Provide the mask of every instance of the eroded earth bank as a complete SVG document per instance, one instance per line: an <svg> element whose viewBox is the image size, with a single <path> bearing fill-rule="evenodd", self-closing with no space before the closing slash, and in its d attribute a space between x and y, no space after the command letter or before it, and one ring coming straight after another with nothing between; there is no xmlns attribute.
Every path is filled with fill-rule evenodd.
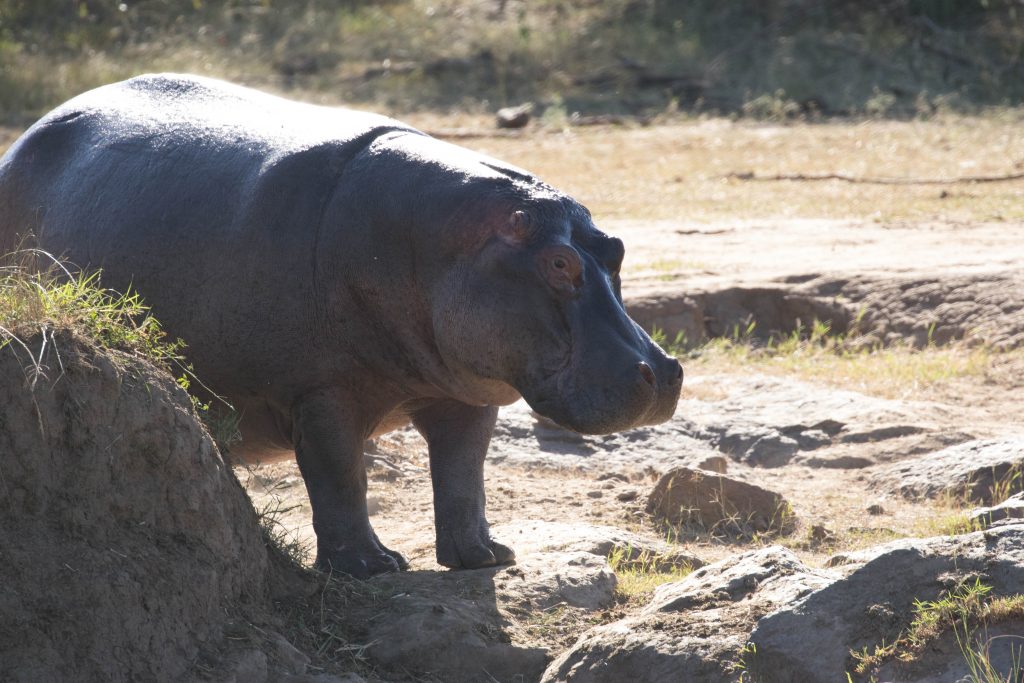
<svg viewBox="0 0 1024 683"><path fill-rule="evenodd" d="M893 225L781 222L714 226L665 223L608 225L640 264L624 287L634 316L690 347L712 338L735 336L733 349L689 357L683 400L667 424L605 437L581 437L536 417L523 403L503 410L487 464L487 494L493 533L518 551L517 565L451 573L434 564L431 494L425 445L412 430L394 432L368 447L371 521L382 541L407 555L412 570L359 583L290 566L313 541L308 501L296 465L291 460L235 466L232 472L172 378L132 358L101 350L69 335L27 341L40 355L0 350L0 629L0 679L84 678L267 681L833 681L852 680L958 681L984 665L1010 677L1024 642L1024 421L1023 292L1021 230L1003 225ZM826 321L843 346L801 361L797 338ZM772 333L793 348L761 353ZM686 253L686 261L657 265L663 252Z"/></svg>

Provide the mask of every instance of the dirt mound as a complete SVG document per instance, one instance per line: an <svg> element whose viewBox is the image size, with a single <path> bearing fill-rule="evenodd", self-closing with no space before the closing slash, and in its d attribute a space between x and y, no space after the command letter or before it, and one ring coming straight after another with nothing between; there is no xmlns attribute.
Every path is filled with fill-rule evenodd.
<svg viewBox="0 0 1024 683"><path fill-rule="evenodd" d="M211 439L195 417L187 395L164 372L124 354L97 350L69 333L26 341L31 349L41 349L42 376L13 345L0 350L0 565L0 680L79 680L194 679L222 672L224 630L266 599L276 563L268 554L251 504Z"/></svg>
<svg viewBox="0 0 1024 683"><path fill-rule="evenodd" d="M831 332L869 334L881 344L911 343L919 348L931 343L942 344L964 339L1008 349L1024 345L1024 278L1012 273L946 274L906 278L859 275L839 276L791 275L767 285L729 286L720 289L700 290L663 286L661 291L644 293L626 300L631 315L646 328L664 329L671 340L680 331L690 343L748 332L755 337L787 336L798 329L811 330L816 320L830 323Z"/></svg>

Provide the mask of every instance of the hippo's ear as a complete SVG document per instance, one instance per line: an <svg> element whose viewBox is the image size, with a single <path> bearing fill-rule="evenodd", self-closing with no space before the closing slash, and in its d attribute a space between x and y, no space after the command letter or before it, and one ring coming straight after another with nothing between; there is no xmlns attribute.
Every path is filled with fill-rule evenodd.
<svg viewBox="0 0 1024 683"><path fill-rule="evenodd" d="M500 237L510 244L519 245L526 243L532 237L535 232L535 224L533 218L528 212L521 210L516 210L509 217L507 221L499 226L497 231Z"/></svg>

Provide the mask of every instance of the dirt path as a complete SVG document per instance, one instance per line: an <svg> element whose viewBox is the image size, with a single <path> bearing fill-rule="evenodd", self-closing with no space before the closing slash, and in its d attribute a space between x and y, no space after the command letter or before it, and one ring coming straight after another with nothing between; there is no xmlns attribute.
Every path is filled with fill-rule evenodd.
<svg viewBox="0 0 1024 683"><path fill-rule="evenodd" d="M1018 269L1024 261L1024 225L1011 223L887 223L853 220L771 219L767 220L707 223L613 220L601 227L624 240L627 247L624 287L626 297L643 295L651 291L668 292L785 282L802 282L825 274L849 278L920 278L954 275L978 276Z"/></svg>

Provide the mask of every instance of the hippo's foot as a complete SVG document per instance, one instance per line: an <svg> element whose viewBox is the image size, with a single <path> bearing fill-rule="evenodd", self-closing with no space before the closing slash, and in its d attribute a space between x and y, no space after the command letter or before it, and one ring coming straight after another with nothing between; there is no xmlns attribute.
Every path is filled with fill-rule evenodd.
<svg viewBox="0 0 1024 683"><path fill-rule="evenodd" d="M406 559L402 554L387 547L382 544L374 532L374 539L377 545L384 553L395 561L400 571L404 571L408 570L410 565Z"/></svg>
<svg viewBox="0 0 1024 683"><path fill-rule="evenodd" d="M443 566L455 569L473 569L515 563L515 552L507 546L492 539L485 526L482 533L473 528L460 533L444 531L438 533L436 548L437 562Z"/></svg>
<svg viewBox="0 0 1024 683"><path fill-rule="evenodd" d="M343 545L332 549L318 548L317 557L313 567L321 572L344 573L358 579L366 579L378 574L402 571L408 568L408 563L400 553L391 550L377 543L360 546Z"/></svg>

